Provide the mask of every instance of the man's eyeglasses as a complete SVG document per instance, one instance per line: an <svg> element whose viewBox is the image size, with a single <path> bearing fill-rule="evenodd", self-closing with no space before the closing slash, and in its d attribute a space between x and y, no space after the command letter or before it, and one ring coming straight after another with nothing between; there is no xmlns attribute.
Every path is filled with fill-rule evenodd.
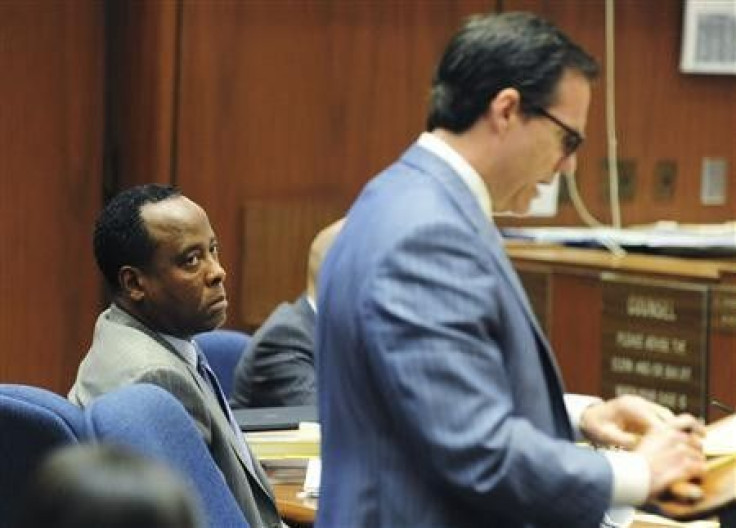
<svg viewBox="0 0 736 528"><path fill-rule="evenodd" d="M582 134L542 108L535 106L531 108L532 112L540 115L548 119L561 128L562 128L565 133L562 139L562 145L565 158L572 156L578 149L584 141Z"/></svg>

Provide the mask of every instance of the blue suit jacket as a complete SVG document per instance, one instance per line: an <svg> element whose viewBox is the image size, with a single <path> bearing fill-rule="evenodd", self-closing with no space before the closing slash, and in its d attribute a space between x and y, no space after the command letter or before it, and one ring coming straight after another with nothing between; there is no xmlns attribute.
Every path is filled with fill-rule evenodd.
<svg viewBox="0 0 736 528"><path fill-rule="evenodd" d="M322 267L318 302L317 356L323 466L318 527L398 527L594 527L600 521L611 497L612 470L601 454L574 445L557 366L516 275L503 250L501 238L459 176L441 159L415 144L401 159L367 185L347 215L347 221Z"/></svg>

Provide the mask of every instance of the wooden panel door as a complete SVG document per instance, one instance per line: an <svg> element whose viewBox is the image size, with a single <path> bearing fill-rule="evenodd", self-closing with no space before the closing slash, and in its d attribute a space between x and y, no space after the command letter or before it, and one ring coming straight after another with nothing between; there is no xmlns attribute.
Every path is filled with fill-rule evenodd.
<svg viewBox="0 0 736 528"><path fill-rule="evenodd" d="M224 262L229 273L228 288L233 300L229 325L242 323L241 306L274 306L294 295L285 285L303 282L303 244L278 239L271 242L284 250L281 255L263 254L265 258L299 263L283 281L257 284L245 291L241 288L248 271L241 268L260 256L242 253L250 244L244 238L242 213L251 201L270 205L272 210L288 209L297 204L328 204L323 217L334 219L334 206L345 210L364 183L399 155L424 129L426 102L434 65L448 38L467 14L489 10L491 2L476 0L345 1L253 0L246 2L182 2L176 162L175 179L184 191L206 208L221 241ZM290 237L290 230L274 230L269 237Z"/></svg>
<svg viewBox="0 0 736 528"><path fill-rule="evenodd" d="M0 125L0 326L0 382L37 384L60 392L66 391L90 340L96 313L100 304L100 280L93 261L91 246L92 224L101 204L104 22L103 3L91 0L68 2L28 2L24 0L0 1L0 99L2 106Z"/></svg>

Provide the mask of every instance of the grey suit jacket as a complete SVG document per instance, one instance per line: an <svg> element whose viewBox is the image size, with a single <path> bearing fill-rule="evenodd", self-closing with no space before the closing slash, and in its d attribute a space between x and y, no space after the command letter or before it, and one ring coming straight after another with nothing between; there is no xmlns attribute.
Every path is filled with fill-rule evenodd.
<svg viewBox="0 0 736 528"><path fill-rule="evenodd" d="M402 158L367 185L349 212L345 224L323 264L318 295L317 366L319 409L322 432L322 476L318 522L319 528L396 527L448 528L477 527L520 528L541 527L580 528L597 526L609 504L612 484L611 467L602 454L575 446L564 404L562 386L555 360L533 314L519 280L505 254L499 234L459 176L441 159L416 144Z"/></svg>
<svg viewBox="0 0 736 528"><path fill-rule="evenodd" d="M251 527L281 527L274 499L264 472L255 457L252 472L240 448L235 433L212 391L197 371L184 360L167 341L121 309L113 305L97 319L92 346L80 365L76 381L68 395L71 401L82 406L89 404L94 398L124 385L141 382L153 383L169 391L182 403L194 420Z"/></svg>
<svg viewBox="0 0 736 528"><path fill-rule="evenodd" d="M236 366L233 393L231 400L234 407L263 407L316 404L316 389L314 359L314 346L315 314L305 295L301 295L294 303L281 303L255 333L247 349Z"/></svg>

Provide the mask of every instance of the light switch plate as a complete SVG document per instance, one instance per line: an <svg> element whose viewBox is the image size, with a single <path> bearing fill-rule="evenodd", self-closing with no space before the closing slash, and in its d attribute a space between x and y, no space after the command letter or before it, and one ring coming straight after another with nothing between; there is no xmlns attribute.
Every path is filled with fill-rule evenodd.
<svg viewBox="0 0 736 528"><path fill-rule="evenodd" d="M728 167L727 160L723 158L704 157L702 161L701 174L701 203L704 205L722 205L726 203L727 185L727 173Z"/></svg>

